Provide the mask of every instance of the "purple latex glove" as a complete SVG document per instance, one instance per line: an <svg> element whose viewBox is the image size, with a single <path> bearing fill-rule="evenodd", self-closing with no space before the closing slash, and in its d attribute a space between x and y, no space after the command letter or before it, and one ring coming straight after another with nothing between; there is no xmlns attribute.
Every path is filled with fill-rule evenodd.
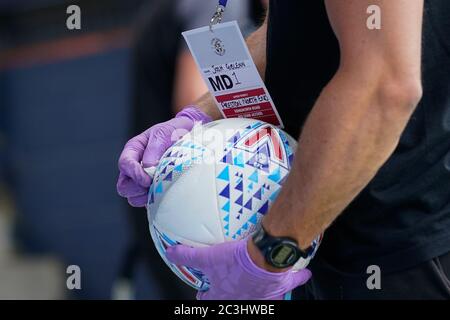
<svg viewBox="0 0 450 320"><path fill-rule="evenodd" d="M148 189L151 183L151 179L143 168L155 167L166 150L185 134L193 129L195 122L207 123L213 120L195 106L190 106L185 108L172 119L166 122L155 125L145 131L127 142L122 152L118 163L120 172L117 184L117 190L120 196L127 198L130 205L136 207L143 207L147 204Z"/></svg>
<svg viewBox="0 0 450 320"><path fill-rule="evenodd" d="M166 252L167 258L173 263L177 265L182 265L198 269L203 272L210 282L210 288L206 291L197 293L197 299L202 300L279 300L283 299L284 295L293 289L307 282L311 276L311 272L307 269L296 271L287 271L280 273L273 273L262 269L255 265L248 254L247 246L248 238L241 240L228 242L208 247L196 248L180 245L169 247Z"/></svg>

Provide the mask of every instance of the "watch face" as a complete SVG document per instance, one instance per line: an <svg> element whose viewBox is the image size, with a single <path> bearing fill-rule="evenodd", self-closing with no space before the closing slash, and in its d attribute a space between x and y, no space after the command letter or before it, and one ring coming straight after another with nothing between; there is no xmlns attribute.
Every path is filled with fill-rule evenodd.
<svg viewBox="0 0 450 320"><path fill-rule="evenodd" d="M294 246L287 244L280 244L272 249L270 257L273 264L278 267L287 267L293 265L297 260L297 253Z"/></svg>

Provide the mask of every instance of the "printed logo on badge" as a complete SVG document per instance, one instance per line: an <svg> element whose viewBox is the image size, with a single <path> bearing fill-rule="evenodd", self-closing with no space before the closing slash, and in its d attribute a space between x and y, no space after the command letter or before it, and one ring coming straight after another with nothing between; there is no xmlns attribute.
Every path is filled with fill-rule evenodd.
<svg viewBox="0 0 450 320"><path fill-rule="evenodd" d="M214 51L217 55L222 56L224 55L226 51L222 40L218 38L213 38L211 42L212 47Z"/></svg>

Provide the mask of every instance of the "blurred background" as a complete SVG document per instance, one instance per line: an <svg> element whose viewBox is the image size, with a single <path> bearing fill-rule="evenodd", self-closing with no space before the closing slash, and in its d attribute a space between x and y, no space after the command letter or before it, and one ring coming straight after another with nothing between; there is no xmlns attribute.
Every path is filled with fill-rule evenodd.
<svg viewBox="0 0 450 320"><path fill-rule="evenodd" d="M0 299L194 299L194 292L175 277L159 258L149 235L145 209L133 209L116 194L117 161L124 143L131 137L152 125L168 119L183 106L192 102L206 90L181 36L182 31L207 24L217 4L216 0L93 0L74 1L54 0L0 0ZM265 2L258 0L230 0L225 19L238 21L245 36L261 24L264 14ZM81 269L81 289L68 290L66 268L75 264ZM65 22L71 15L66 12L68 5L77 5L81 10L81 29L68 30Z"/></svg>

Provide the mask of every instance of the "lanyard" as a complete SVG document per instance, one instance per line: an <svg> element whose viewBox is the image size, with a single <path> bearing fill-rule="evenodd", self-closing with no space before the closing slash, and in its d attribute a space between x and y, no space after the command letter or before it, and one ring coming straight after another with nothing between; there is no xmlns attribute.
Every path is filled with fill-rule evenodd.
<svg viewBox="0 0 450 320"><path fill-rule="evenodd" d="M212 17L210 21L210 29L212 32L212 26L221 22L228 0L219 0L218 7L217 5L216 10Z"/></svg>

